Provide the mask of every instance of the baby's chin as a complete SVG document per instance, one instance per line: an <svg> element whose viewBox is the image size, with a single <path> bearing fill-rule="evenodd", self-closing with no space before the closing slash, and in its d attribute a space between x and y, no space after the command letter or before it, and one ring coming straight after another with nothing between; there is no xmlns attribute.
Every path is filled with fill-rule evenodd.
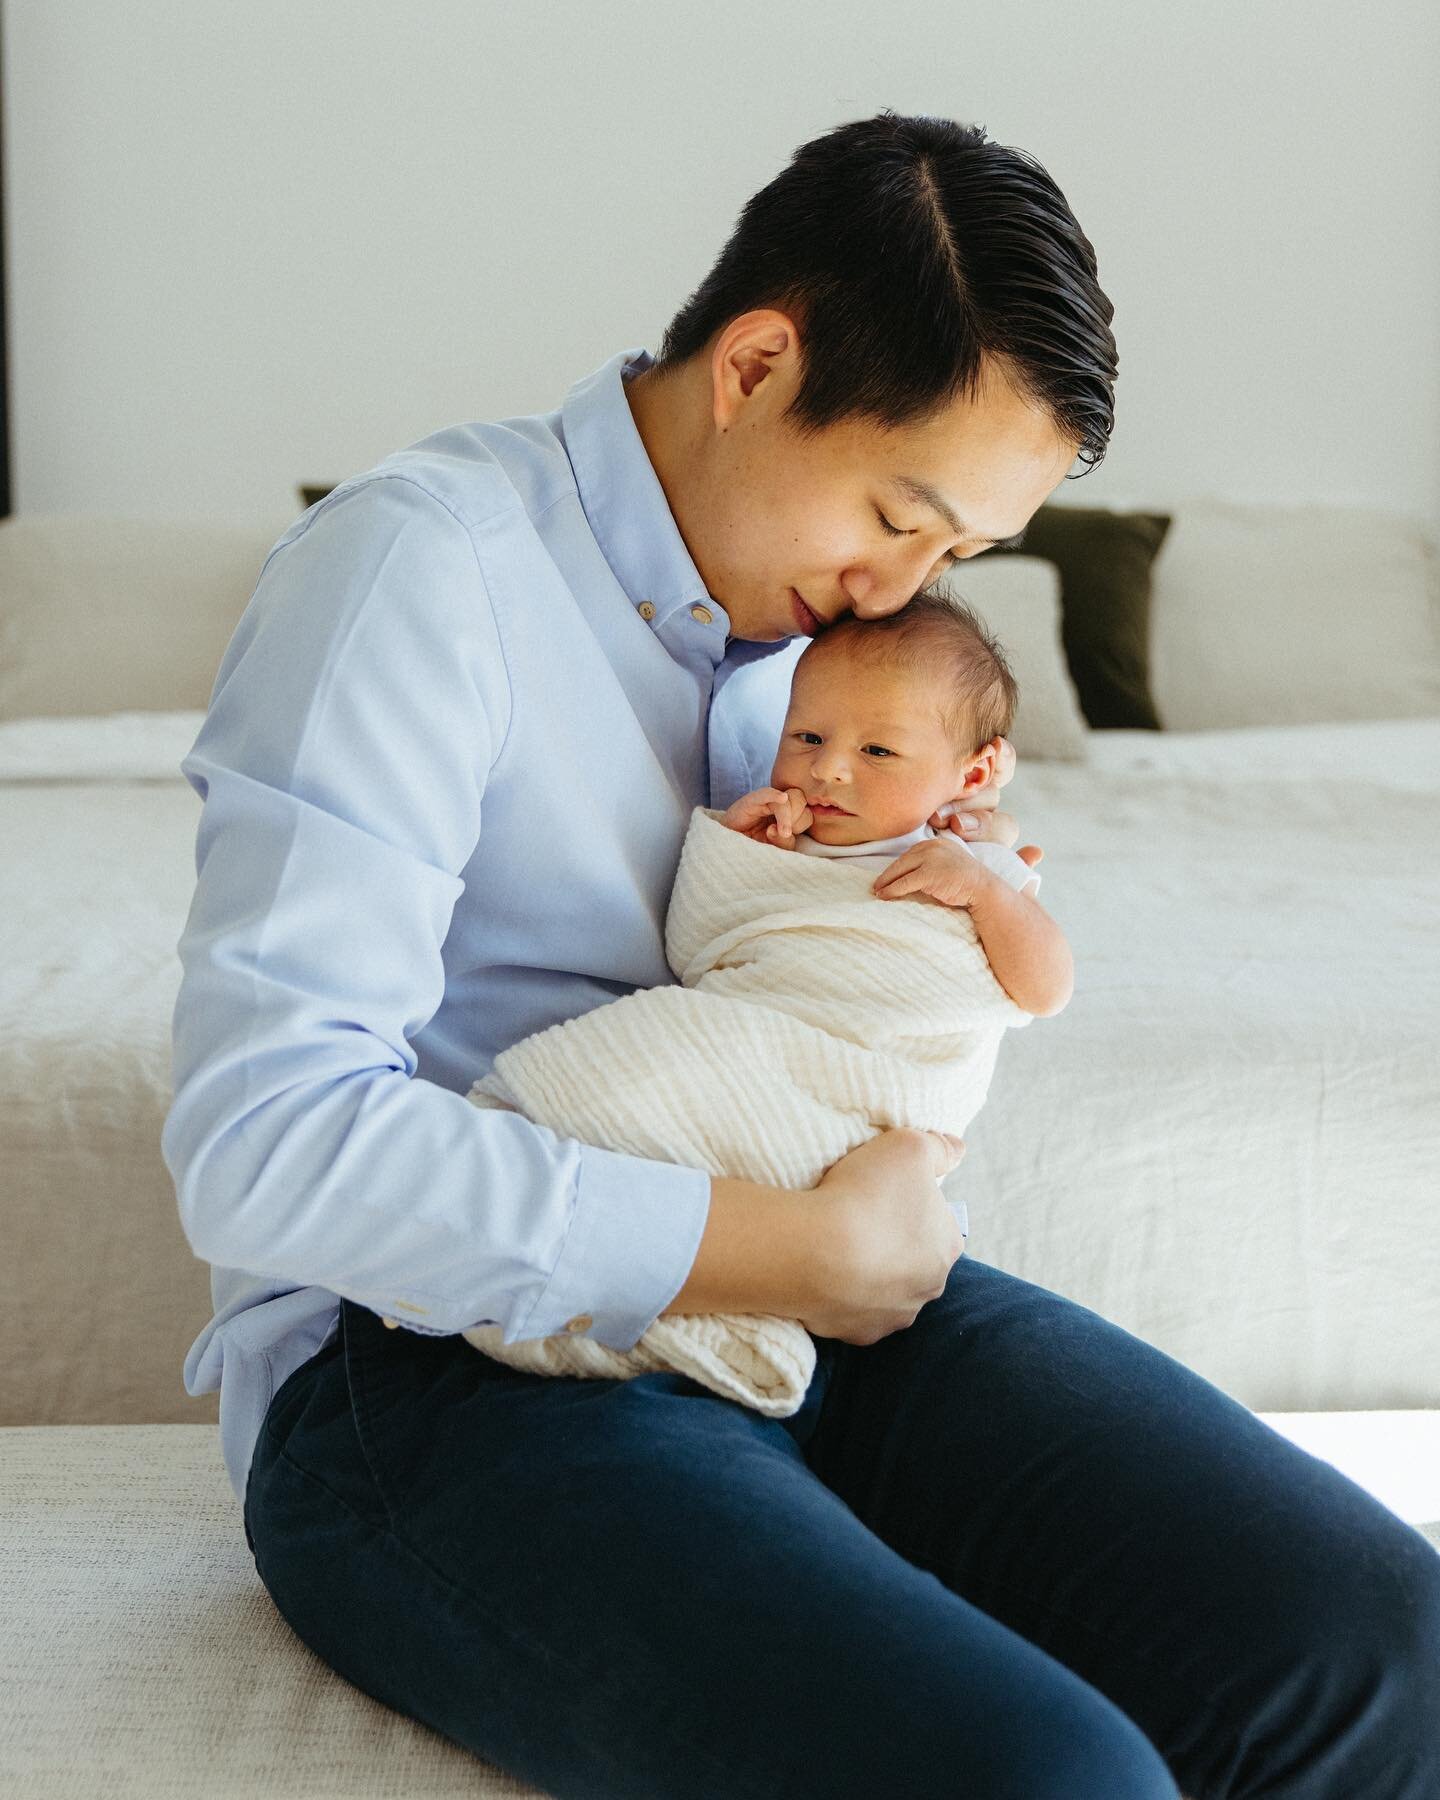
<svg viewBox="0 0 1440 1800"><path fill-rule="evenodd" d="M822 842L841 844L867 842L874 835L862 817L852 814L816 814L812 812L809 835Z"/></svg>

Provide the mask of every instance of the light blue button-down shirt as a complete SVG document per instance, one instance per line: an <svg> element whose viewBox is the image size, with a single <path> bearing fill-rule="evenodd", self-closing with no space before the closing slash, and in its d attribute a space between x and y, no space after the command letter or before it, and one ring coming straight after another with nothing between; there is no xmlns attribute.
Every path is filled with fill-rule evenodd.
<svg viewBox="0 0 1440 1800"><path fill-rule="evenodd" d="M630 415L622 379L652 359L635 349L613 357L547 415L447 427L340 485L278 539L220 666L206 721L181 768L201 799L195 895L179 949L184 973L174 1016L174 1097L161 1142L191 1247L212 1265L213 1315L183 1364L188 1393L220 1392L221 1447L238 1498L274 1391L338 1329L338 1295L438 1335L498 1321L506 1343L554 1334L584 1313L598 1342L627 1350L673 1299L693 1266L709 1208L707 1172L606 1151L463 1098L503 1048L632 990L674 981L664 955L665 912L690 812L767 784L803 638L727 643L728 614L704 589Z"/></svg>

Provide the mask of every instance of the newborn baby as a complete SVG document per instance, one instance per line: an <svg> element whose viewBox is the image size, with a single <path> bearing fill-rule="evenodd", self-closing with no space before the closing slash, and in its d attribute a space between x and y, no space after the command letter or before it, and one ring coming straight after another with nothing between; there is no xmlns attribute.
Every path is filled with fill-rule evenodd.
<svg viewBox="0 0 1440 1800"><path fill-rule="evenodd" d="M726 809L693 808L667 910L665 948L677 984L642 988L512 1044L468 1093L473 1105L518 1109L537 1124L592 1145L790 1190L810 1190L841 1156L880 1131L904 1126L961 1135L983 1103L1004 1030L1060 1009L1070 996L1071 960L1062 934L1032 894L1039 880L1022 857L990 843L972 847L930 827L930 816L987 784L1015 708L1015 683L997 647L968 608L920 594L895 616L831 625L800 657L770 786ZM460 1334L479 1351L529 1373L620 1379L670 1369L773 1417L799 1408L815 1367L815 1344L800 1321L757 1314L662 1314L625 1350L581 1334L506 1341L498 1324L480 1324Z"/></svg>
<svg viewBox="0 0 1440 1800"><path fill-rule="evenodd" d="M968 606L922 593L898 612L870 622L848 617L818 635L797 662L771 785L744 796L721 815L723 825L776 847L879 870L871 890L881 899L920 898L969 910L993 972L1012 998L1029 1013L1048 1017L1066 1005L1074 983L1069 947L1056 924L1033 898L1042 880L1015 851L989 841L969 846L949 830L939 834L929 822L989 783L995 771L999 740L1010 727L1016 699L1015 683L995 644Z"/></svg>

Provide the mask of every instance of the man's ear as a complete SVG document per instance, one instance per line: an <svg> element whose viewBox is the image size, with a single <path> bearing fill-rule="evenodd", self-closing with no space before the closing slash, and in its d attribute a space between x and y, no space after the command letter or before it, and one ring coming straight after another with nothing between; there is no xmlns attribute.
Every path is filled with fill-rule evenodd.
<svg viewBox="0 0 1440 1800"><path fill-rule="evenodd" d="M775 309L759 309L738 316L722 328L711 354L712 410L715 425L722 431L732 427L756 400L763 406L787 405L799 381L799 338L797 326L787 314Z"/></svg>

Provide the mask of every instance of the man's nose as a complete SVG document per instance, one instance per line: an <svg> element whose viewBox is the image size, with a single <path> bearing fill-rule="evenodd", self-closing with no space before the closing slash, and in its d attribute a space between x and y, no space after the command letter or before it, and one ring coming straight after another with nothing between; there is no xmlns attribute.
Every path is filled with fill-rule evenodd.
<svg viewBox="0 0 1440 1800"><path fill-rule="evenodd" d="M885 616L902 608L923 583L928 572L928 566L922 571L910 565L882 569L872 565L857 565L841 573L840 581L849 601L850 610L861 620Z"/></svg>

